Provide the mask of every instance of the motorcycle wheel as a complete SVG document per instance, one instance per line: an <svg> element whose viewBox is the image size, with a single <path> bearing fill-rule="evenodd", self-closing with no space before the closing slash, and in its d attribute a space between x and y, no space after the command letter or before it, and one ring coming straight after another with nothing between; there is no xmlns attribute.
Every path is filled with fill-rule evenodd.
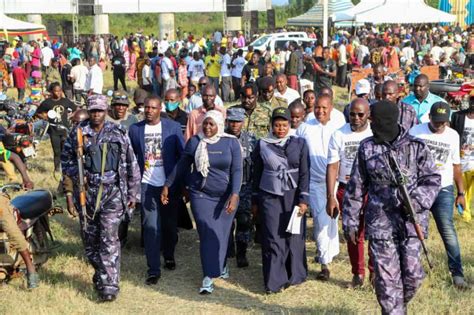
<svg viewBox="0 0 474 315"><path fill-rule="evenodd" d="M29 241L32 258L33 263L38 267L46 263L49 257L50 253L50 242L48 238L47 231L49 228L49 221L47 216L43 216L36 222L33 228L33 232L31 237Z"/></svg>

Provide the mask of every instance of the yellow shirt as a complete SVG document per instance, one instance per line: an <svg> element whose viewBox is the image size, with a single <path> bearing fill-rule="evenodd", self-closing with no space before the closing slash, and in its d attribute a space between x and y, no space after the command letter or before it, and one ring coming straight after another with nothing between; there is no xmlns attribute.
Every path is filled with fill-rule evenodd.
<svg viewBox="0 0 474 315"><path fill-rule="evenodd" d="M220 75L221 66L220 63L220 56L216 54L215 56L208 55L205 59L205 63L207 75L210 77L217 77L217 79Z"/></svg>
<svg viewBox="0 0 474 315"><path fill-rule="evenodd" d="M151 40L147 40L145 43L145 52L147 53L151 53L153 49L153 44Z"/></svg>
<svg viewBox="0 0 474 315"><path fill-rule="evenodd" d="M223 37L221 43L221 47L227 47L227 43L228 43L227 37Z"/></svg>

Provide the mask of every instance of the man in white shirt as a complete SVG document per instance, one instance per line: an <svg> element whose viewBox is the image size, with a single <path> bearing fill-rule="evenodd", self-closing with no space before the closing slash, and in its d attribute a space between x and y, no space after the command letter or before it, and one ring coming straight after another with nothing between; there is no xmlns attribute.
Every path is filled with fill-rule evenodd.
<svg viewBox="0 0 474 315"><path fill-rule="evenodd" d="M287 104L291 104L296 99L300 98L300 94L295 90L287 86L287 78L285 74L278 74L276 77L276 84L277 90L274 95L277 97L284 98L287 102Z"/></svg>
<svg viewBox="0 0 474 315"><path fill-rule="evenodd" d="M330 274L328 265L339 252L338 222L337 218L331 218L326 211L326 198L327 194L326 183L326 173L328 161L329 142L334 132L345 124L345 120L339 121L331 119L331 111L333 111L333 105L332 98L328 95L323 95L318 98L314 108L315 119L306 122L297 129L296 135L305 139L308 145L309 150L311 170L310 171L310 202L314 226L314 236L317 246L317 255L321 268L321 272L317 275L317 279L324 281L329 279Z"/></svg>
<svg viewBox="0 0 474 315"><path fill-rule="evenodd" d="M103 74L101 69L97 64L97 60L93 57L92 56L89 60L89 72L88 72L86 81L85 86L86 91L90 94L102 94L103 86Z"/></svg>
<svg viewBox="0 0 474 315"><path fill-rule="evenodd" d="M83 97L83 93L85 89L86 82L89 71L87 67L83 65L79 58L76 58L71 61L73 67L71 69L70 78L73 83L73 90L75 101L79 103L82 101L86 102L85 98Z"/></svg>
<svg viewBox="0 0 474 315"><path fill-rule="evenodd" d="M370 52L367 46L366 47L367 41L364 39L361 44L361 45L358 46L356 50L356 55L358 63L362 65L363 63L363 61L366 56L370 56Z"/></svg>
<svg viewBox="0 0 474 315"><path fill-rule="evenodd" d="M436 64L439 64L441 56L444 52L443 48L440 47L437 41L431 49L430 53L432 57Z"/></svg>
<svg viewBox="0 0 474 315"><path fill-rule="evenodd" d="M161 267L160 256L163 255L165 268L173 271L176 267L174 253L178 238L177 232L178 204L180 193L179 185L170 187L170 203L164 206L160 201L160 196L167 176L172 171L180 157L184 147L184 141L180 125L172 120L160 117L162 105L160 99L156 96L152 96L146 99L144 107L145 120L131 126L129 130L129 137L140 168L142 177L141 184L142 227L145 251L148 268L145 285L156 285L161 275Z"/></svg>
<svg viewBox="0 0 474 315"><path fill-rule="evenodd" d="M338 84L341 88L346 86L347 78L347 53L346 46L347 42L344 38L338 48L338 52L337 71L337 79Z"/></svg>
<svg viewBox="0 0 474 315"><path fill-rule="evenodd" d="M197 86L199 79L204 76L204 72L205 66L204 62L201 58L199 52L194 52L193 54L193 58L188 64L188 70L189 76L193 85Z"/></svg>
<svg viewBox="0 0 474 315"><path fill-rule="evenodd" d="M334 108L333 108L331 112L330 113L330 120L334 122L335 121L340 124L345 125L346 121L344 114L340 111ZM317 98L321 97L322 95L326 95L333 99L333 92L331 88L325 87L320 89L318 95L317 93ZM305 119L306 123L316 119L315 116L314 109L312 112L308 113Z"/></svg>
<svg viewBox="0 0 474 315"><path fill-rule="evenodd" d="M415 57L415 53L413 48L411 46L411 42L407 42L404 44L404 48L402 49L402 53L403 55L406 59L407 64L411 64L416 61L415 60L414 57Z"/></svg>
<svg viewBox="0 0 474 315"><path fill-rule="evenodd" d="M163 93L161 94L165 95L166 91L170 89L171 88L175 88L176 86L175 73L172 61L169 57L171 56L171 52L170 51L166 51L164 56L161 62L161 66L163 83Z"/></svg>
<svg viewBox="0 0 474 315"><path fill-rule="evenodd" d="M50 65L51 59L54 58L54 53L52 49L48 46L46 42L45 41L44 46L41 50L42 56L42 62L43 70L45 71Z"/></svg>
<svg viewBox="0 0 474 315"><path fill-rule="evenodd" d="M197 92L193 94L189 100L188 107L187 105L186 112L190 113L191 111L200 107L203 105L202 94L203 89L207 86L209 86L209 79L204 76L199 79L198 83L198 87ZM224 105L222 99L218 96L220 95L216 95L216 97L214 101L214 104L218 106L224 107Z"/></svg>
<svg viewBox="0 0 474 315"><path fill-rule="evenodd" d="M344 125L342 128L334 132L329 143L328 163L326 179L327 199L326 211L330 217L337 217L337 213L342 213L342 208L344 194L346 185L350 177L353 163L357 154L360 142L365 139L372 136L372 131L369 126L368 119L370 113L368 100L362 98L356 98L351 103L349 109L349 123ZM357 236L353 240L347 239L347 247L352 270L353 278L351 284L353 288L359 287L363 285L365 274L364 241L364 216L360 216L360 228ZM370 278L373 278L373 267L372 262L369 257L369 264ZM339 183L336 192L335 190L337 181Z"/></svg>
<svg viewBox="0 0 474 315"><path fill-rule="evenodd" d="M225 47L221 47L220 52L221 56L220 61L221 69L220 67L221 85L221 94L224 102L229 102L230 100L230 94L232 85L231 68L231 57L228 52L227 52Z"/></svg>
<svg viewBox="0 0 474 315"><path fill-rule="evenodd" d="M421 124L410 129L410 135L424 140L430 150L439 172L441 176L441 190L434 202L431 211L444 244L448 258L448 266L452 276L454 285L457 289L464 290L469 289L469 285L465 282L462 265L459 244L455 228L453 222L453 204L464 209L466 205L465 203L464 190L460 160L460 142L458 133L449 127L450 112L450 108L448 104L443 102L438 102L433 104L430 110L430 122ZM457 189L457 196L454 201L454 195L453 178Z"/></svg>

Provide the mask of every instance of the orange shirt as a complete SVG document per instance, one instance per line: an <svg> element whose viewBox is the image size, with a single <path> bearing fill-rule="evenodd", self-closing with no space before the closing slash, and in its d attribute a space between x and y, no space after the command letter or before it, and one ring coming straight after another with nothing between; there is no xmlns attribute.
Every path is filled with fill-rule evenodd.
<svg viewBox="0 0 474 315"><path fill-rule="evenodd" d="M193 136L197 134L201 131L202 121L203 123L207 110L203 107L205 106L201 106L191 111L188 118L186 129L184 137L185 137L185 141L187 141ZM223 114L225 120L226 116L226 109L223 107L216 105L215 104L214 110L218 110L219 111Z"/></svg>

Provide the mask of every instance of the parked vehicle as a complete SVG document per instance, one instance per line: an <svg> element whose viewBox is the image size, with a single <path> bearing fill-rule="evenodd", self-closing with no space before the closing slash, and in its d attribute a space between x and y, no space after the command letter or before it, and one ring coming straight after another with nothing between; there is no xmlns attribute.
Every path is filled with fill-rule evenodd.
<svg viewBox="0 0 474 315"><path fill-rule="evenodd" d="M268 46L274 46L274 41L277 39L286 38L290 38L290 40L293 40L299 38L308 38L308 36L306 32L280 32L282 33L277 33L267 34L260 37L255 40L251 43L250 42L249 46L252 46L254 50L257 49L261 51L265 51ZM248 46L243 48L245 54L248 50Z"/></svg>
<svg viewBox="0 0 474 315"><path fill-rule="evenodd" d="M12 199L11 203L13 207L15 219L18 223L18 226L23 233L28 243L33 262L37 268L45 264L51 255L51 251L54 247L54 240L49 223L49 217L59 213L63 213L62 208L54 206L52 194L46 190L39 189L27 192ZM23 260L15 249L11 245L7 234L0 229L0 282L5 282L12 278L17 273L25 268ZM20 184L9 184L0 188L0 193L6 193L9 191L20 191L22 188Z"/></svg>

